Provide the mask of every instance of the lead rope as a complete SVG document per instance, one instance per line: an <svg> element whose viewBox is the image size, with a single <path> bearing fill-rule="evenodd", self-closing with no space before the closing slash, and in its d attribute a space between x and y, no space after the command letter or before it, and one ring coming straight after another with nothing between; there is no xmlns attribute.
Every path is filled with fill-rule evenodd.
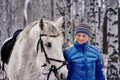
<svg viewBox="0 0 120 80"><path fill-rule="evenodd" d="M58 80L60 80L58 75L56 74L58 74L57 69L55 65L51 65L51 67L48 74L47 79L48 80L49 80L49 78L52 71L57 79Z"/></svg>
<svg viewBox="0 0 120 80"><path fill-rule="evenodd" d="M8 80L7 77L7 75L5 69L5 63L3 61L1 69L2 71L2 75L3 79L0 79L1 80Z"/></svg>

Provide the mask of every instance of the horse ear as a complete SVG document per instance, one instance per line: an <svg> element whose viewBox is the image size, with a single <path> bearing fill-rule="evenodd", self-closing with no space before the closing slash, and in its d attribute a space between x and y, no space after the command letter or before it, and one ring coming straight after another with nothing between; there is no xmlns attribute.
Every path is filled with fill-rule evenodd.
<svg viewBox="0 0 120 80"><path fill-rule="evenodd" d="M39 27L41 28L42 31L44 28L44 22L42 18L39 23Z"/></svg>
<svg viewBox="0 0 120 80"><path fill-rule="evenodd" d="M59 29L61 27L64 21L63 18L63 16L61 16L55 23L54 25L58 27Z"/></svg>

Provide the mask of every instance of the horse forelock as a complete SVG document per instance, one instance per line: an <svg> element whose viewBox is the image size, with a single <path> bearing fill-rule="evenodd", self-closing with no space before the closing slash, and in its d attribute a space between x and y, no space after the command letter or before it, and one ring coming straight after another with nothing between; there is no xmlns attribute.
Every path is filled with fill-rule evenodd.
<svg viewBox="0 0 120 80"><path fill-rule="evenodd" d="M49 35L54 35L61 34L61 32L58 27L58 26L55 25L55 22L47 20L44 20L45 25L44 26L46 30L43 31L45 32Z"/></svg>

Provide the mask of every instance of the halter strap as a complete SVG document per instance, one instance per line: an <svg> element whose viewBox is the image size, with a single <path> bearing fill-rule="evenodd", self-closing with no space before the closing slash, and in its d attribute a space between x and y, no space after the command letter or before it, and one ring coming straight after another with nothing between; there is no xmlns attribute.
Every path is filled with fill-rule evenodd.
<svg viewBox="0 0 120 80"><path fill-rule="evenodd" d="M46 60L46 63L47 61L50 65L50 59L52 58L48 58L47 54L44 47L42 38L41 37L44 36L54 37L58 37L59 35L60 34L56 35L50 35L44 34L40 34L40 38L39 39L37 45L37 54L39 49L39 43L41 46L41 52L44 52Z"/></svg>
<svg viewBox="0 0 120 80"><path fill-rule="evenodd" d="M41 36L43 36L43 35L40 35L40 37L37 45L37 53L38 53L38 49L39 49L39 43L41 45L41 52L44 52L45 58L46 58L46 62L48 62L50 64L50 62L48 58L46 51L45 50L42 39L41 39ZM40 43L41 43L41 44Z"/></svg>
<svg viewBox="0 0 120 80"><path fill-rule="evenodd" d="M66 61L64 61L56 59L50 58L48 57L43 44L43 41L41 37L44 36L54 37L58 37L59 35L60 34L56 35L50 35L44 34L40 34L40 37L37 44L37 54L39 49L39 43L41 47L41 52L45 52L44 53L46 59L46 63L49 63L50 65L50 61L54 61L64 63L62 65L57 68L56 67L55 65L51 65L51 69L50 67L48 75L47 78L47 80L49 80L49 79L51 72L53 72L55 76L58 80L60 80L57 74L59 69L65 65L66 65ZM47 64L44 63L44 65L48 66L47 65ZM44 67L43 65L42 67Z"/></svg>

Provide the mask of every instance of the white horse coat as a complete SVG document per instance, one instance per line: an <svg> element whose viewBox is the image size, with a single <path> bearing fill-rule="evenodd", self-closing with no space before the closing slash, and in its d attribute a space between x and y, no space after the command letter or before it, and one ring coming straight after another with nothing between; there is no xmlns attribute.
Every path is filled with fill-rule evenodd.
<svg viewBox="0 0 120 80"><path fill-rule="evenodd" d="M34 22L29 25L21 32L17 38L16 42L13 48L12 52L7 68L7 75L9 79L10 80L47 80L66 80L66 76L67 72L66 66L62 65L64 66L60 67L63 63L52 60L48 60L50 61L50 65L48 62L46 62L45 52L44 51L40 51L42 50L41 43L39 43L40 36L41 34L46 35L41 37L41 38L43 42L43 46L45 50L48 57L51 58L58 60L64 61L63 52L62 54L62 49L63 37L62 37L60 29L57 27L61 27L63 22L63 17L61 17L55 22L51 22L42 19ZM53 65L57 68L61 67L57 71L57 73L56 77L53 71L50 72L51 66ZM51 35L55 36L56 37L51 37ZM49 77L48 79L48 75L50 73ZM44 66L45 65L47 66ZM57 78L58 76L58 79Z"/></svg>

